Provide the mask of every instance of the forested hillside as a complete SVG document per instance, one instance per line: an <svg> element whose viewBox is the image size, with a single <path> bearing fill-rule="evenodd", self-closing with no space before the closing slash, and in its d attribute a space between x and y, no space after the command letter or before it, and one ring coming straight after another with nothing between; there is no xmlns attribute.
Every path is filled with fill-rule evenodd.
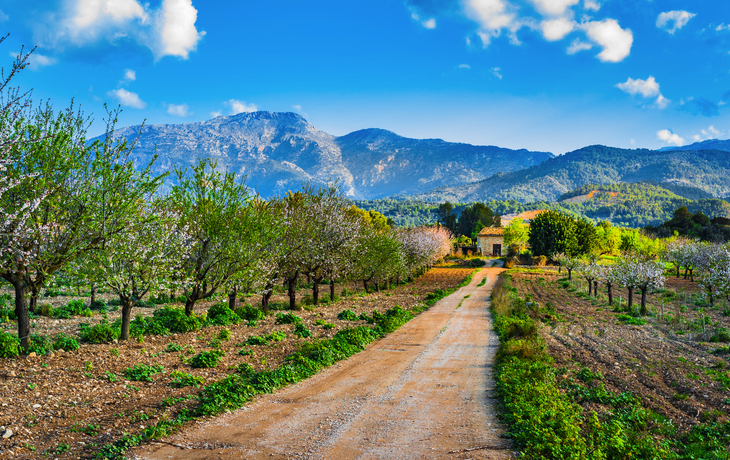
<svg viewBox="0 0 730 460"><path fill-rule="evenodd" d="M440 202L447 201L464 202L498 200L514 200L525 203L540 201L554 201L567 192L588 184L613 184L621 182L636 182L649 180L698 188L715 197L727 197L730 193L730 153L721 150L677 151L628 150L597 145L583 148L549 160L526 169L503 174L498 174L485 180L455 187L442 187L414 197L426 201Z"/></svg>
<svg viewBox="0 0 730 460"><path fill-rule="evenodd" d="M684 205L692 213L700 212L711 217L730 217L730 205L727 201L710 197L708 193L700 189L673 184L646 182L601 185L589 184L560 195L556 201L538 201L530 203L523 203L516 200L491 200L484 203L495 213L502 216L540 209L563 209L596 220L608 220L615 225L638 228L648 225L657 225L672 218L674 211ZM360 208L376 210L394 221L396 225L410 226L436 222L438 218L438 203L431 203L420 200L396 199L385 199L381 200L356 201ZM458 203L453 205L455 214L459 214L469 203Z"/></svg>

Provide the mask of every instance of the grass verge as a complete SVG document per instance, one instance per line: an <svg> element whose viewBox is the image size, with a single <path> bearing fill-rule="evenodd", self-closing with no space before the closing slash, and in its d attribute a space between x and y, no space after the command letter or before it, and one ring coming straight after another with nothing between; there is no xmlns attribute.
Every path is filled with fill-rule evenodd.
<svg viewBox="0 0 730 460"><path fill-rule="evenodd" d="M496 331L500 339L500 348L497 354L497 389L502 416L517 447L527 459L675 459L679 460L700 459L730 459L727 447L730 443L730 421L696 425L690 432L679 435L672 422L643 407L638 399L629 393L614 394L605 390L599 376L577 374L575 379L566 379L566 384L558 384L553 362L539 333L540 324L537 319L543 313L538 305L518 297L516 289L510 286L510 272L504 272L498 281L492 294L492 309ZM586 411L578 402L590 402L596 410Z"/></svg>

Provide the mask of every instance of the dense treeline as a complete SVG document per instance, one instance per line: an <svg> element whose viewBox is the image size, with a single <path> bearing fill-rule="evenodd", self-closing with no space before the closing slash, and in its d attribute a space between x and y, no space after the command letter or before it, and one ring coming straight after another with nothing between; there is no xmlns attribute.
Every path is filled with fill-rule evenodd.
<svg viewBox="0 0 730 460"><path fill-rule="evenodd" d="M560 196L559 201L553 202L540 201L529 203L522 203L516 200L490 201L482 203L497 215L504 216L528 211L545 209L564 210L583 216L595 221L608 221L617 226L635 228L640 228L649 225L657 225L672 218L675 210L685 205L692 214L699 212L711 216L730 217L730 205L727 201L713 198L706 192L697 188L668 183L658 183L647 181L636 183L623 183L603 185L586 185ZM439 204L413 200L402 199L398 200L378 200L357 202L361 208L377 210L391 219L395 224L404 226L429 224L439 221ZM475 203L465 204L452 203L453 213L458 217L463 210Z"/></svg>
<svg viewBox="0 0 730 460"><path fill-rule="evenodd" d="M690 212L686 206L682 206L675 211L671 219L657 226L648 226L644 229L649 233L661 238L666 238L674 235L679 236L685 236L705 241L724 242L730 241L730 219L722 216L714 216L712 219L700 211L694 213Z"/></svg>

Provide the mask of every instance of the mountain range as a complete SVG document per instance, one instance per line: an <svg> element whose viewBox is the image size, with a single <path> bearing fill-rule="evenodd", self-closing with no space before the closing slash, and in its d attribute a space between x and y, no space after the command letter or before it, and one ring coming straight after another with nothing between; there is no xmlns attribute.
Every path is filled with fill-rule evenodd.
<svg viewBox="0 0 730 460"><path fill-rule="evenodd" d="M444 186L462 185L485 179L499 172L506 173L541 163L555 156L548 152L538 152L447 142L440 139L409 139L383 129L364 129L339 137L321 131L297 114L258 111L192 123L125 127L114 133L130 140L137 139L134 155L138 164L145 164L156 152L159 157L154 169L159 172L172 170L176 166L182 168L195 164L198 157L209 157L217 161L219 167L246 176L246 184L265 197L281 194L291 189L298 189L304 181L318 184L339 181L344 192L352 198L369 199L394 195L413 195Z"/></svg>

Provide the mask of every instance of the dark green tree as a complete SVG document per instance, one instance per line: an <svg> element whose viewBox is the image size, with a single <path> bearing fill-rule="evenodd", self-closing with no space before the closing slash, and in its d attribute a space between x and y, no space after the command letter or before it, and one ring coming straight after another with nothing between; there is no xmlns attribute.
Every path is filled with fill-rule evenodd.
<svg viewBox="0 0 730 460"><path fill-rule="evenodd" d="M564 253L570 256L574 256L579 254L581 250L577 236L577 226L575 218L568 214L563 212L552 210L548 210L537 215L531 222L529 237L529 242L533 255L539 256L541 255L550 256L557 253Z"/></svg>

